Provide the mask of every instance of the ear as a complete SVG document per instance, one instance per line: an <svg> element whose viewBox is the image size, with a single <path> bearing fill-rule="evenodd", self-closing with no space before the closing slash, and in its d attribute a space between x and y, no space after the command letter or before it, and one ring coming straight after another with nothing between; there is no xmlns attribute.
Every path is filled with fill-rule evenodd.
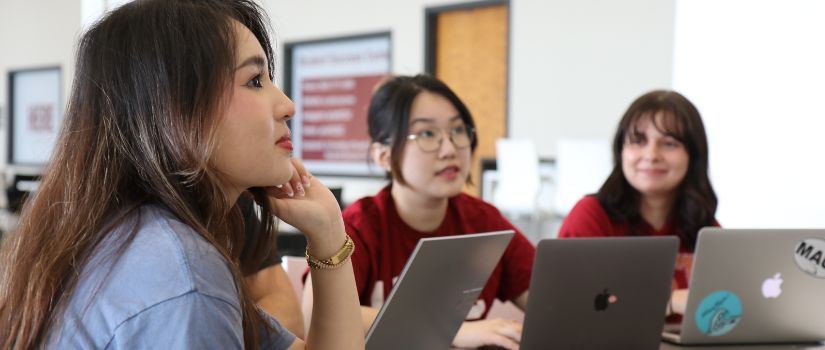
<svg viewBox="0 0 825 350"><path fill-rule="evenodd" d="M382 168L388 173L391 173L391 151L390 146L377 142L373 142L370 147L370 152L373 162Z"/></svg>

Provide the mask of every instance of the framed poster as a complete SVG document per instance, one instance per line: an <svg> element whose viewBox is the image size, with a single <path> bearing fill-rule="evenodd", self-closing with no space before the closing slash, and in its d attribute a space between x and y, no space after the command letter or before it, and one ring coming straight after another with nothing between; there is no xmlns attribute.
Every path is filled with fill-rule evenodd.
<svg viewBox="0 0 825 350"><path fill-rule="evenodd" d="M389 32L291 43L285 44L285 91L295 103L296 111L291 123L295 156L301 159L311 172L322 175L359 175L384 174L377 166L368 166L368 155L370 140L367 129L367 111L371 95L376 86L391 72L391 37Z"/></svg>
<svg viewBox="0 0 825 350"><path fill-rule="evenodd" d="M14 165L22 165L43 166L50 158L56 142L62 119L63 109L61 102L61 72L59 67L43 68L12 71L9 74L9 112L8 163Z"/></svg>

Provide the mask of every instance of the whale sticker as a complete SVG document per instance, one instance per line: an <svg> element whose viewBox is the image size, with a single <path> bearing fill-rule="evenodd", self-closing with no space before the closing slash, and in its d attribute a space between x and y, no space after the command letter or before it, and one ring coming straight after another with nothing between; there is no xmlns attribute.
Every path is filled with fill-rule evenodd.
<svg viewBox="0 0 825 350"><path fill-rule="evenodd" d="M743 310L740 298L732 292L723 290L714 292L703 298L697 309L695 316L695 320L697 327L703 334L711 336L719 336L727 333L734 329L741 319Z"/></svg>

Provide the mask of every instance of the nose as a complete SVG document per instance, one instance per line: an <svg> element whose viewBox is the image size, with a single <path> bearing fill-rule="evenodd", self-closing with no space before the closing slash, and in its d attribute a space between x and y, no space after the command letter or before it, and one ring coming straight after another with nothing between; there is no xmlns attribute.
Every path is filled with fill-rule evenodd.
<svg viewBox="0 0 825 350"><path fill-rule="evenodd" d="M644 158L653 161L660 159L660 151L659 147L656 142L648 142L645 146L643 150L643 154Z"/></svg>
<svg viewBox="0 0 825 350"><path fill-rule="evenodd" d="M439 158L449 158L454 156L457 149L454 144L452 138L449 133L442 130L442 137L441 142L439 148Z"/></svg>
<svg viewBox="0 0 825 350"><path fill-rule="evenodd" d="M295 112L295 106L292 100L287 97L281 90L276 87L276 95L273 100L274 114L279 121L285 122L289 120L294 116Z"/></svg>

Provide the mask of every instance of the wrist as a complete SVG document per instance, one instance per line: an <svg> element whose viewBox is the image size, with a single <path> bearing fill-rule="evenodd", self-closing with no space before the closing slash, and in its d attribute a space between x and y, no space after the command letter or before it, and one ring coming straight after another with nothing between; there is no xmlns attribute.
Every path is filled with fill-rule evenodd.
<svg viewBox="0 0 825 350"><path fill-rule="evenodd" d="M336 252L345 241L346 233L345 226L342 218L337 219L318 226L312 229L308 228L302 231L307 240L307 245L309 253L314 256L323 258L330 256Z"/></svg>
<svg viewBox="0 0 825 350"><path fill-rule="evenodd" d="M343 228L339 230L330 230L322 234L305 234L307 241L307 251L310 255L321 258L326 258L334 254L344 243L347 235Z"/></svg>
<svg viewBox="0 0 825 350"><path fill-rule="evenodd" d="M309 267L314 270L323 269L336 269L345 263L352 255L355 249L354 243L348 235L344 234L343 237L343 241L335 251L330 254L319 255L315 252L319 251L312 248L312 244L308 244L305 255ZM325 249L320 251L327 251Z"/></svg>

